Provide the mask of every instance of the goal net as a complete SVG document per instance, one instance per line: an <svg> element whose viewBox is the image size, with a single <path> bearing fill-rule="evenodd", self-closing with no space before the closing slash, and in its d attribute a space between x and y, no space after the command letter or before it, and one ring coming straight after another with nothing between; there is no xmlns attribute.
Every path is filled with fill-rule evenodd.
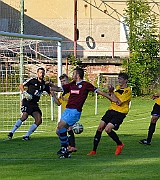
<svg viewBox="0 0 160 180"><path fill-rule="evenodd" d="M61 38L30 35L27 35L15 33L11 33L0 31L0 110L1 114L0 119L0 131L10 131L13 126L17 120L21 115L20 106L21 108L21 93L19 89L19 84L28 78L36 76L37 68L42 67L45 69L46 73L45 79L50 81L59 86L60 84L57 77L61 74ZM53 107L53 103L51 97L44 92L40 100L39 105L42 111L43 117L43 122L36 131L44 131L49 128L53 128L53 124L53 120L58 118L58 114L57 110L57 106ZM26 131L34 121L32 117L29 117L26 121L18 130L21 131ZM48 125L52 124L51 126Z"/></svg>

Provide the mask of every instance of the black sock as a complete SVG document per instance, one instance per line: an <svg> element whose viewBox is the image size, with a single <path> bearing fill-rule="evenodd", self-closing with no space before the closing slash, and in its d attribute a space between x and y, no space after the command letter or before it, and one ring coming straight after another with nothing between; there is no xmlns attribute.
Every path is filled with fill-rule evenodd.
<svg viewBox="0 0 160 180"><path fill-rule="evenodd" d="M147 142L150 143L154 132L155 132L156 123L150 123L149 129L148 132Z"/></svg>
<svg viewBox="0 0 160 180"><path fill-rule="evenodd" d="M97 130L94 138L93 147L93 151L96 151L101 138L101 134L103 133Z"/></svg>
<svg viewBox="0 0 160 180"><path fill-rule="evenodd" d="M119 139L119 138L116 133L112 130L110 133L107 134L114 140L112 141L115 141L117 145L121 145L122 143Z"/></svg>
<svg viewBox="0 0 160 180"><path fill-rule="evenodd" d="M70 130L68 131L69 137L68 135L69 144L70 146L75 147L75 138L74 134L72 130Z"/></svg>

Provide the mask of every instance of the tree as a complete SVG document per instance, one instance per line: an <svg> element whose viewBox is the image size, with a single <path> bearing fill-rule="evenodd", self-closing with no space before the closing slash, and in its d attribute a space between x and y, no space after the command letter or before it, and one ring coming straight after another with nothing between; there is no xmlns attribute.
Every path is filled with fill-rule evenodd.
<svg viewBox="0 0 160 180"><path fill-rule="evenodd" d="M159 35L157 29L158 29L157 24L157 18L155 14L151 11L149 4L146 0L127 0L127 9L125 9L124 17L124 21L128 27L129 28L129 32L127 38L129 47L130 55L129 59L124 61L124 66L127 70L130 78L130 81L133 87L133 91L135 95L138 95L147 94L150 86L151 86L154 80L157 76L159 73L158 68L160 64L157 57L160 50Z"/></svg>

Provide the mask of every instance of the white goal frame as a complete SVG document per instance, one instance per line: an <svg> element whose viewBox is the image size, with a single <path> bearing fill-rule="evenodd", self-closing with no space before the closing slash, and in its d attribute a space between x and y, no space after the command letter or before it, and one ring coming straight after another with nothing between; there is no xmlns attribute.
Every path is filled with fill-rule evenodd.
<svg viewBox="0 0 160 180"><path fill-rule="evenodd" d="M58 86L61 87L61 83L59 79L59 76L63 75L62 74L62 46L61 48L62 44L62 38L45 36L30 35L26 34L12 33L8 32L0 31L0 36L13 37L13 38L30 39L37 40L50 41L54 41L58 43L57 48L57 68L58 66L57 71L57 78ZM62 112L61 107L62 106L58 106L58 121L60 120ZM51 120L53 118L52 114L51 116ZM20 74L20 77L22 77L22 74ZM50 111L53 112L53 109Z"/></svg>

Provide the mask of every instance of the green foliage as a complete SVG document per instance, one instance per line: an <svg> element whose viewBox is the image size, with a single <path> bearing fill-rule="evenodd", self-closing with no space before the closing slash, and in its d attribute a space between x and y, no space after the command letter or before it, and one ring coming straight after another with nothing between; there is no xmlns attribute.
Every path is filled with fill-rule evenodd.
<svg viewBox="0 0 160 180"><path fill-rule="evenodd" d="M128 72L130 78L130 82L132 85L134 94L137 95L148 94L153 81L157 76L159 72L158 68L160 64L157 58L158 54L160 50L160 45L159 36L157 32L157 22L156 15L151 13L150 7L146 0L128 0L127 3L127 9L126 9L124 14L125 20L126 25L129 27L129 33L127 37L128 39L130 53L131 51L130 57L128 60L124 60L123 65L126 69Z"/></svg>
<svg viewBox="0 0 160 180"><path fill-rule="evenodd" d="M49 81L56 85L57 85L57 76L53 76L55 75L52 76L48 77L50 76L45 76L44 80Z"/></svg>
<svg viewBox="0 0 160 180"><path fill-rule="evenodd" d="M82 64L81 60L76 57L72 54L70 54L70 56L68 58L69 64L73 66L74 69L76 66L80 66Z"/></svg>

